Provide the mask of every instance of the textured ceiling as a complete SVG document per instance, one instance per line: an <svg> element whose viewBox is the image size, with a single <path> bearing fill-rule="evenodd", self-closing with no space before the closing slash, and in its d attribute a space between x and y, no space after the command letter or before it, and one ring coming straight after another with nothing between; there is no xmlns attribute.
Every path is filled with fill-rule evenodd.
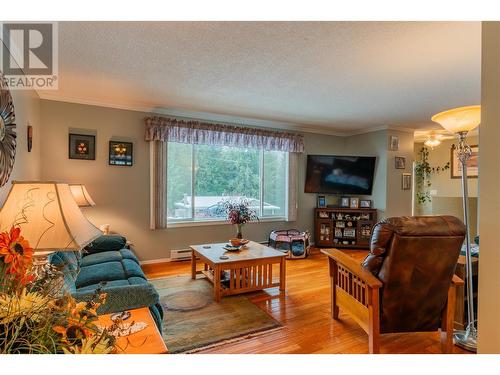
<svg viewBox="0 0 500 375"><path fill-rule="evenodd" d="M40 92L43 98L104 105L224 120L224 115L265 120L264 124L329 132L353 132L385 126L420 128L429 127L431 115L451 107L478 104L480 100L480 59L481 27L479 22L159 22L59 22L59 91Z"/></svg>

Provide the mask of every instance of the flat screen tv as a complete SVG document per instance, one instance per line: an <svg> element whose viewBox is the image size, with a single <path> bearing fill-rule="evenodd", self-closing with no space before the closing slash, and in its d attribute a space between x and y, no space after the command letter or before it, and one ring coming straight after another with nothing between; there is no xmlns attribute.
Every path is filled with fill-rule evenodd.
<svg viewBox="0 0 500 375"><path fill-rule="evenodd" d="M355 156L308 155L307 160L307 168L305 188L305 193L341 194L360 195L371 195L372 193L376 157Z"/></svg>

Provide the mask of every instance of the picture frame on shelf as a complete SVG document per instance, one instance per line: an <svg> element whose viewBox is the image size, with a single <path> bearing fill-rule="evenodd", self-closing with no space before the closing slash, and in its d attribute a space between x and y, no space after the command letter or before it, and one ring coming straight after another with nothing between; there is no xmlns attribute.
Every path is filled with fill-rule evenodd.
<svg viewBox="0 0 500 375"><path fill-rule="evenodd" d="M96 139L95 135L85 134L81 134L69 133L68 151L68 155L69 159L88 160L95 160L95 143Z"/></svg>
<svg viewBox="0 0 500 375"><path fill-rule="evenodd" d="M340 207L345 208L349 208L350 206L350 198L348 197L341 197L341 202Z"/></svg>
<svg viewBox="0 0 500 375"><path fill-rule="evenodd" d="M359 202L360 202L359 198L350 198L350 203L349 207L352 209L356 209L359 208Z"/></svg>
<svg viewBox="0 0 500 375"><path fill-rule="evenodd" d="M394 151L398 151L399 149L399 140L398 136L391 135L389 138L389 150Z"/></svg>
<svg viewBox="0 0 500 375"><path fill-rule="evenodd" d="M470 157L467 162L467 178L478 178L478 174L479 172L478 168L479 156L479 145L470 145L472 153ZM451 166L450 171L452 179L460 179L462 175L462 166L458 158L455 144L451 148L451 157L450 164Z"/></svg>
<svg viewBox="0 0 500 375"><path fill-rule="evenodd" d="M326 203L326 196L322 195L318 195L317 200L317 207L320 208L325 208L327 206Z"/></svg>
<svg viewBox="0 0 500 375"><path fill-rule="evenodd" d="M359 204L360 206L360 208L370 209L372 206L372 200L365 199L361 199Z"/></svg>
<svg viewBox="0 0 500 375"><path fill-rule="evenodd" d="M109 141L109 165L122 166L133 166L133 142L117 141Z"/></svg>
<svg viewBox="0 0 500 375"><path fill-rule="evenodd" d="M346 237L351 238L355 238L356 236L356 229L354 228L345 228L343 232L343 236Z"/></svg>
<svg viewBox="0 0 500 375"><path fill-rule="evenodd" d="M412 175L409 173L403 173L402 176L402 190L411 190L412 184Z"/></svg>
<svg viewBox="0 0 500 375"><path fill-rule="evenodd" d="M335 228L334 236L340 238L342 237L342 229L338 228Z"/></svg>
<svg viewBox="0 0 500 375"><path fill-rule="evenodd" d="M345 222L343 221L336 221L335 224L336 228L345 228Z"/></svg>
<svg viewBox="0 0 500 375"><path fill-rule="evenodd" d="M395 169L406 169L406 159L405 157L397 156L395 158Z"/></svg>

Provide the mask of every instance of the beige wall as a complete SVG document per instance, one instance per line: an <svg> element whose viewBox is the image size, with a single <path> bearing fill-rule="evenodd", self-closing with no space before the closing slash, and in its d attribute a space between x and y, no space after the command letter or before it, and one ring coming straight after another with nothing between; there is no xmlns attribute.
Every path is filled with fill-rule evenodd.
<svg viewBox="0 0 500 375"><path fill-rule="evenodd" d="M500 353L500 325L499 321L500 307L500 278L498 277L500 261L500 253L499 249L500 239L500 156L499 148L500 126L500 22L482 22L482 122L480 126L480 143L481 147L480 168L481 174L479 190L480 200L480 208L479 229L481 238L480 243L479 284L478 348L479 353Z"/></svg>
<svg viewBox="0 0 500 375"><path fill-rule="evenodd" d="M413 134L408 132L391 130L387 135L387 139L392 135L398 136L399 140L399 151L388 151L387 158L387 201L385 217L400 216L409 216L412 212L412 190L402 190L402 173L408 173L412 174L412 168L414 160L414 139ZM395 169L395 156L401 156L406 158L406 162L405 169Z"/></svg>
<svg viewBox="0 0 500 375"><path fill-rule="evenodd" d="M9 180L6 185L0 188L0 206L2 205L10 189L11 181L16 180L38 180L40 176L41 163L40 159L41 153L41 142L42 132L40 118L40 100L37 94L32 90L15 90L11 92L14 104L16 117L17 139L16 157L14 167ZM27 129L28 123L33 126L33 145L31 153L27 151Z"/></svg>
<svg viewBox="0 0 500 375"><path fill-rule="evenodd" d="M171 249L185 248L190 244L225 241L234 235L234 229L229 225L217 225L176 228L153 231L149 230L149 145L144 140L144 118L146 113L99 107L42 100L41 111L45 127L43 140L44 146L42 153L42 178L46 180L57 180L72 183L84 183L97 204L96 207L83 209L85 214L96 226L108 222L114 231L122 233L134 242L136 252L141 260L149 260L169 258ZM297 222L279 222L247 224L244 230L246 236L261 241L266 240L271 229L294 228L313 230L313 209L316 205L316 194L304 194L306 155L302 154L299 159L299 167L298 218ZM72 160L68 159L68 134L70 129L94 129L96 133L96 161ZM108 166L108 143L111 138L134 141L134 165L130 167ZM310 134L304 134L306 153L331 154L342 154L344 150L344 138Z"/></svg>
<svg viewBox="0 0 500 375"><path fill-rule="evenodd" d="M414 145L413 134L408 132L391 130L379 130L381 131L367 133L346 138L346 146L345 150L347 154L370 155L377 156L377 162L372 199L374 207L378 209L379 219L395 216L411 215L412 209L412 199L411 190L402 190L402 173L411 173L414 153L413 150ZM399 151L389 151L389 137L392 135L399 137ZM401 156L406 158L406 169L395 169L395 156Z"/></svg>

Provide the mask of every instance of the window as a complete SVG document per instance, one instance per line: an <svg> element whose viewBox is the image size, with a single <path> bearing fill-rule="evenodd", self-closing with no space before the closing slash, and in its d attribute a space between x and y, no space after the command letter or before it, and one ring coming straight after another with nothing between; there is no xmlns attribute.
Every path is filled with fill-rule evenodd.
<svg viewBox="0 0 500 375"><path fill-rule="evenodd" d="M225 215L218 210L219 203L225 199L238 200L243 198L249 200L252 207L260 218L284 218L286 214L287 200L287 185L288 153L279 151L268 151L220 146L197 145L169 142L168 147L167 180L167 218L169 223L195 221L215 221L225 220Z"/></svg>

